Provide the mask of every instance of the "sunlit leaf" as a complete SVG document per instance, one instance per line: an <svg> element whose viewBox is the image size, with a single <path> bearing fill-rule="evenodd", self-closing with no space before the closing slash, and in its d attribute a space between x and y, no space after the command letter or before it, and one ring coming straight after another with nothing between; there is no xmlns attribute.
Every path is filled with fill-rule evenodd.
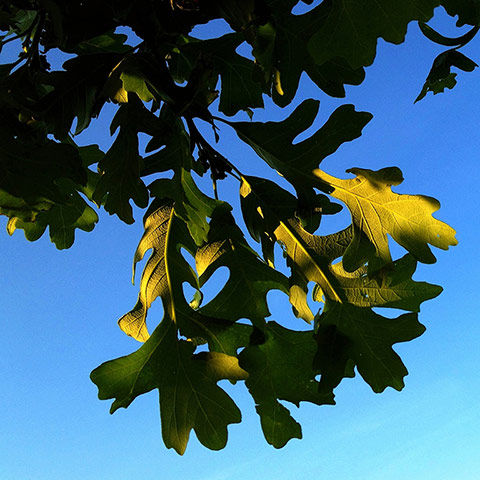
<svg viewBox="0 0 480 480"><path fill-rule="evenodd" d="M273 183L265 180L252 177L244 177L240 191L243 211L247 226L253 237L267 245L263 250L268 250L268 243L277 241L281 244L287 257L287 263L293 272L290 278L290 301L297 315L308 321L313 320L313 314L306 303L307 283L312 281L320 285L325 293L337 301L341 301L335 283L328 266L331 261L343 254L344 249L338 248L332 257L332 243L337 242L341 245L345 245L345 236L343 232L334 237L338 240L331 241L331 236L321 237L312 235L303 229L296 215L296 198ZM274 257L269 257L272 262Z"/></svg>
<svg viewBox="0 0 480 480"><path fill-rule="evenodd" d="M356 270L366 261L376 256L386 263L392 262L388 244L387 234L391 235L394 240L409 251L419 261L425 263L434 263L436 260L428 245L444 249L457 244L454 230L444 223L434 218L432 214L440 208L439 202L433 198L420 195L402 195L392 192L391 187L399 185L403 180L401 171L394 166L376 171L354 168L347 171L354 174L357 178L344 180L333 177L320 170L315 170L315 175L335 189L331 195L345 203L350 210L354 229L354 236L343 258L343 267L350 272Z"/></svg>
<svg viewBox="0 0 480 480"><path fill-rule="evenodd" d="M166 204L151 214L145 221L145 231L135 253L133 275L135 275L135 265L142 260L148 250L153 250L143 271L140 283L140 290L137 303L132 310L120 318L119 325L124 332L138 340L145 341L149 336L146 324L146 318L148 310L152 303L157 297L161 297L165 311L171 321L176 322L178 310L176 303L178 298L181 304L185 303L181 286L184 281L189 282L193 288L197 287L196 275L182 256L179 251L180 246L184 246L190 251L193 247L184 223L175 215L175 211L172 205Z"/></svg>
<svg viewBox="0 0 480 480"><path fill-rule="evenodd" d="M357 371L375 392L402 388L407 371L393 345L411 340L425 331L416 318L423 302L438 295L442 288L416 279L417 262L434 263L430 245L445 249L455 244L454 230L432 216L440 204L430 196L396 194L390 189L403 181L400 170L391 167L376 171L357 168L349 170L357 177L342 181L318 169L324 159L360 135L373 115L346 104L336 108L322 127L316 124L319 100L303 100L284 117L278 110L294 101L303 74L328 96L344 97L345 87L363 82L366 67L374 61L378 42L403 43L409 23L417 19L427 40L452 48L437 57L420 96L452 87L456 82L454 69L474 71L476 63L458 51L478 34L478 0L339 1L287 0L177 0L154 2L73 2L16 0L0 7L0 45L10 62L0 66L0 214L8 216L7 233L23 228L26 239L34 241L47 232L59 250L70 247L78 230L91 231L99 220L91 202L131 224L134 205L144 210L144 232L134 255L133 270L143 262L136 304L118 320L123 332L144 343L134 353L103 364L91 373L101 399L113 399L111 411L128 407L139 395L158 389L164 444L182 454L193 430L202 445L215 450L226 446L228 425L241 421L240 410L217 383L226 380L251 393L267 442L277 448L302 435L300 424L290 415L288 403L334 404L334 388ZM110 127L112 141L105 154L97 145L82 145L93 117L109 115L110 107L117 110ZM439 4L471 29L454 37L446 37L425 24ZM324 227L325 216L341 211L337 198L349 208L352 221L336 232ZM288 295L294 315L270 319L279 292ZM280 182L249 176L259 159L284 178ZM251 121L266 99L274 102L274 121ZM229 127L253 150L247 159L230 144ZM227 204L232 184L239 181L241 220L236 204ZM392 258L388 236L408 251L401 259ZM410 312L394 318L380 316L379 307ZM233 30L216 38L211 20ZM246 112L250 121L230 121L227 117ZM157 319L151 308L157 298L161 313Z"/></svg>
<svg viewBox="0 0 480 480"><path fill-rule="evenodd" d="M190 234L198 246L202 246L207 240L210 227L207 219L212 217L213 212L217 209L230 210L230 206L224 202L212 199L203 193L197 186L193 180L191 173L181 167L176 172L172 180L163 179L157 180L150 185L149 188L151 195L160 199L167 197L175 201L175 209L176 215L183 219L187 225Z"/></svg>

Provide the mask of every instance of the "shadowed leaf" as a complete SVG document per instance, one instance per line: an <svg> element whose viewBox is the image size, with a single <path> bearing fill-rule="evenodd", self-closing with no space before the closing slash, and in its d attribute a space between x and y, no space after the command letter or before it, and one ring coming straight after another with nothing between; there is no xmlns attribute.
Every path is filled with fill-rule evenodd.
<svg viewBox="0 0 480 480"><path fill-rule="evenodd" d="M399 342L404 342L414 339L423 333L426 329L417 321L417 315L413 313L405 314L393 319L386 318L379 315L367 308L360 308L350 304L341 304L327 301L324 311L317 319L316 338L320 347L315 364L321 372L320 390L326 385L328 390L337 386L345 375L349 360L353 360L364 380L370 385L374 392L380 393L388 386L400 391L404 386L403 379L408 373L400 358L392 349L392 345Z"/></svg>
<svg viewBox="0 0 480 480"><path fill-rule="evenodd" d="M322 19L323 23L318 26L308 45L310 53L316 62L320 65L333 58L338 57L345 59L353 68L370 65L375 57L378 37L388 42L398 44L403 43L409 22L416 20L426 22L432 17L434 8L438 5L438 0L405 0L401 2L394 0L385 0L380 3L375 0L365 0L361 2L337 2L333 0L327 0L320 3L313 15Z"/></svg>
<svg viewBox="0 0 480 480"><path fill-rule="evenodd" d="M245 369L248 373L246 384L256 403L257 412L260 416L264 434L268 442L277 448L281 448L292 438L301 438L301 427L290 415L288 411L278 400L286 400L298 406L301 401L307 401L318 405L327 404L334 404L332 393L322 394L318 393L318 382L314 379L318 372L313 369L313 361L317 348L312 332L300 332L287 329L274 322L269 322L265 333L266 339L264 343L250 346L243 350L239 357L241 367Z"/></svg>
<svg viewBox="0 0 480 480"><path fill-rule="evenodd" d="M229 122L243 141L251 146L256 153L272 168L278 172L290 182L298 191L318 184L311 172L316 169L324 158L333 153L345 142L353 140L361 135L361 130L372 117L369 113L355 111L353 105L345 105L340 107L332 114L327 122L309 138L293 145L293 142L298 135L311 126L318 112L319 102L314 100L305 100L288 118L280 122Z"/></svg>

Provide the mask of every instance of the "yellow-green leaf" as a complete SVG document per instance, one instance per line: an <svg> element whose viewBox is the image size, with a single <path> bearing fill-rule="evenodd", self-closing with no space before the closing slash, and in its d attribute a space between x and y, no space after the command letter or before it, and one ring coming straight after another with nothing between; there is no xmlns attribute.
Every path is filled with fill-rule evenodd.
<svg viewBox="0 0 480 480"><path fill-rule="evenodd" d="M343 257L343 267L351 273L367 261L372 261L375 255L384 263L391 263L391 257L388 243L387 234L391 235L394 240L409 251L418 260L423 263L434 263L436 260L428 245L431 245L445 250L452 245L456 245L455 232L450 226L434 218L432 214L440 208L440 203L435 199L428 196L396 194L390 189L403 181L402 172L394 166L376 171L358 168L353 168L347 171L356 175L356 178L343 180L332 176L318 169L314 172L316 176L335 189L331 195L345 203L350 211L354 230L354 236Z"/></svg>
<svg viewBox="0 0 480 480"><path fill-rule="evenodd" d="M138 300L134 308L118 320L119 326L126 334L140 341L146 341L149 336L146 324L147 313L152 303L157 297L161 297L166 314L175 322L177 317L177 303L181 304L185 303L181 286L184 281L189 282L196 289L197 281L195 274L181 255L179 249L182 245L191 248L185 224L175 215L175 211L172 205L166 204L148 216L145 222L145 231L135 253L133 275L135 275L135 267L137 262L141 261L148 250L153 251L144 268L141 279Z"/></svg>

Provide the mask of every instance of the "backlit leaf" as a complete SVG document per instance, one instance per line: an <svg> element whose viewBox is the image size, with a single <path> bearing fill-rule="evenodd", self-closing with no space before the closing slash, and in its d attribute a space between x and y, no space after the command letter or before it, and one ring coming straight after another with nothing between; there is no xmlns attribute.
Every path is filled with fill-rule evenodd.
<svg viewBox="0 0 480 480"><path fill-rule="evenodd" d="M41 144L26 144L14 138L2 131L0 137L2 144L2 150L0 156L0 188L6 191L11 195L23 199L29 204L44 200L60 202L67 198L55 184L57 178L68 178L79 184L85 184L87 177L77 150L71 146L49 140Z"/></svg>
<svg viewBox="0 0 480 480"><path fill-rule="evenodd" d="M197 287L196 275L192 270L179 252L181 245L191 251L193 247L185 225L175 214L175 210L171 204L165 204L145 219L145 231L135 253L133 275L135 275L135 265L142 260L147 250L153 250L144 268L140 283L140 290L137 303L132 310L120 318L118 322L121 329L127 334L140 341L146 341L149 335L146 325L146 318L148 310L152 303L157 297L161 297L166 314L175 323L178 311L177 303L181 304L185 303L181 286L184 281L189 282L193 288Z"/></svg>
<svg viewBox="0 0 480 480"><path fill-rule="evenodd" d="M388 243L387 234L391 235L394 240L409 251L419 261L425 263L434 263L436 260L428 245L444 249L457 244L454 230L444 223L434 218L432 214L440 208L439 202L433 198L420 195L399 195L391 191L391 186L399 185L403 180L401 172L397 167L389 167L378 171L356 168L347 171L355 174L357 178L344 180L333 177L320 170L315 170L315 175L335 189L331 195L345 203L350 211L354 230L354 236L343 258L343 266L347 271L352 272L361 266L365 261L371 260L375 254L385 263L391 263L391 258Z"/></svg>
<svg viewBox="0 0 480 480"><path fill-rule="evenodd" d="M227 426L232 423L238 423L241 419L240 411L231 399L216 383L223 374L225 367L230 374L232 367L219 366L219 357L214 355L215 363L214 367L203 355L199 358L192 355L195 347L192 343L178 339L174 322L165 319L159 326L145 344L138 350L130 355L106 362L92 372L91 379L99 387L99 399L114 399L111 409L111 413L121 407L126 408L137 396L155 389L159 389L162 434L166 447L175 449L180 455L184 453L192 428L201 443L211 449L217 450L223 448L227 441Z"/></svg>
<svg viewBox="0 0 480 480"><path fill-rule="evenodd" d="M100 53L89 55L79 56L65 62L64 66L65 71L52 72L45 78L44 83L54 88L34 106L34 110L47 122L48 130L59 139L65 139L70 131L73 121L77 119L75 134L81 133L90 123L92 117L96 115L106 98L102 98L101 92L110 73L121 58L118 53Z"/></svg>
<svg viewBox="0 0 480 480"><path fill-rule="evenodd" d="M447 88L452 89L456 84L456 74L451 72L451 67L456 67L463 71L472 72L478 65L470 59L455 49L450 49L438 55L434 61L431 69L421 92L414 102L416 102L420 100L430 91L436 94L443 92Z"/></svg>
<svg viewBox="0 0 480 480"><path fill-rule="evenodd" d="M143 131L149 132L156 118L138 101L134 101L132 96L131 100L120 107L112 122L112 134L119 127L119 132L112 145L98 165L101 176L96 186L93 198L98 205L104 204L105 210L112 214L116 214L126 223L134 223L130 200L132 199L139 207L143 208L147 206L149 197L148 190L140 177L142 165L142 159L139 152L138 132Z"/></svg>
<svg viewBox="0 0 480 480"><path fill-rule="evenodd" d="M336 97L345 97L344 84L360 84L364 78L364 72L362 68L351 68L343 58L332 58L322 63L316 62L309 50L308 45L311 38L317 30L323 19L315 11L302 15L291 15L282 2L274 2L272 14L274 22L258 26L253 51L259 65L264 71L267 77L272 77L277 72L277 78L273 79L272 97L278 105L285 106L293 100L298 87L301 76L304 70L315 84L329 95Z"/></svg>
<svg viewBox="0 0 480 480"><path fill-rule="evenodd" d="M473 25L480 25L480 6L477 0L442 0L441 3L444 7L448 14L454 17L458 15L457 26L462 26L466 24Z"/></svg>
<svg viewBox="0 0 480 480"><path fill-rule="evenodd" d="M102 53L121 53L121 54L129 52L132 48L128 45L126 45L127 35L116 33L112 31L83 41L76 45L71 51L79 55Z"/></svg>
<svg viewBox="0 0 480 480"><path fill-rule="evenodd" d="M235 33L225 35L216 39L200 41L193 39L189 39L189 43L180 48L179 54L186 56L189 63L193 66L195 59L200 57L211 62L213 71L221 77L221 89L219 110L226 115L234 115L240 110L263 107L262 89L260 83L254 79L254 62L238 54L235 50L245 40L242 34Z"/></svg>
<svg viewBox="0 0 480 480"><path fill-rule="evenodd" d="M193 180L191 173L182 168L177 170L172 180L162 179L154 181L149 187L152 196L157 197L161 199L167 197L175 201L175 211L176 215L183 219L187 225L189 231L197 246L202 246L207 240L210 227L207 218L212 217L213 212L217 209L230 210L230 206L224 202L212 199L204 194L197 186Z"/></svg>
<svg viewBox="0 0 480 480"><path fill-rule="evenodd" d="M341 301L328 266L331 261L342 255L344 250L338 248L332 259L332 243L330 236L324 237L314 236L304 230L296 216L296 198L273 183L266 180L249 177L244 177L240 191L242 206L242 211L252 236L267 245L276 241L281 244L287 257L287 263L293 272L290 278L290 299L296 315L308 321L313 320L313 315L306 303L307 283L313 281L320 285L327 294L337 301ZM345 239L342 232L337 235L339 243ZM273 256L269 260L273 262Z"/></svg>

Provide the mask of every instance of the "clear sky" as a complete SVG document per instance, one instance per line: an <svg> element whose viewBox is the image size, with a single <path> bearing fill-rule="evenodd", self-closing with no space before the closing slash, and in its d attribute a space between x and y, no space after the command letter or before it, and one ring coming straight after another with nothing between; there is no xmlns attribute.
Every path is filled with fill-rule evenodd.
<svg viewBox="0 0 480 480"><path fill-rule="evenodd" d="M479 71L459 74L455 90L414 103L434 58L441 50L422 38L413 24L403 46L387 45L380 40L377 58L362 87L350 87L345 100L330 100L304 79L301 96L321 98L317 129L339 103L350 103L375 115L360 139L345 145L321 164L328 173L346 178L345 169L356 166L374 169L395 165L402 169L406 181L395 190L399 193L420 193L436 197L443 206L435 216L456 228L459 245L446 252L436 250L437 264L419 267L415 278L444 286L443 295L423 305L420 319L428 331L416 341L395 346L410 372L402 393L389 389L378 396L359 377L344 381L336 391L337 405L320 407L304 404L291 412L303 427L303 440L293 440L279 451L265 443L253 403L242 385L227 388L242 410L243 423L229 427L229 443L223 451L213 453L200 445L193 433L184 457L166 449L161 439L157 391L138 397L127 410L121 409L112 416L108 413L110 401L98 401L96 387L89 379L89 372L101 363L136 350L139 344L121 332L115 321L135 304L138 287L130 284L132 256L142 232L141 211L136 214L137 223L133 227L100 212L100 222L92 233L78 232L72 249L58 252L45 236L35 243L26 242L20 230L10 238L4 231L0 236L1 255L0 297L0 324L2 328L0 363L0 480L146 480L186 478L196 480L277 479L292 480L310 478L344 480L476 480L480 478L479 395L480 284L478 170L480 144ZM238 159L247 173L257 173L255 155L229 135L219 149L234 162ZM286 314L285 304L272 304L272 318L286 325L297 320ZM268 107L265 113L255 113L257 119L286 117L288 111ZM480 63L480 38L464 51ZM158 321L162 308L156 302L149 317ZM219 195L233 200L230 188L220 185ZM92 136L85 140L108 144L109 138ZM105 132L100 121L94 133ZM439 23L449 32L445 18ZM3 231L7 220L0 220Z"/></svg>

